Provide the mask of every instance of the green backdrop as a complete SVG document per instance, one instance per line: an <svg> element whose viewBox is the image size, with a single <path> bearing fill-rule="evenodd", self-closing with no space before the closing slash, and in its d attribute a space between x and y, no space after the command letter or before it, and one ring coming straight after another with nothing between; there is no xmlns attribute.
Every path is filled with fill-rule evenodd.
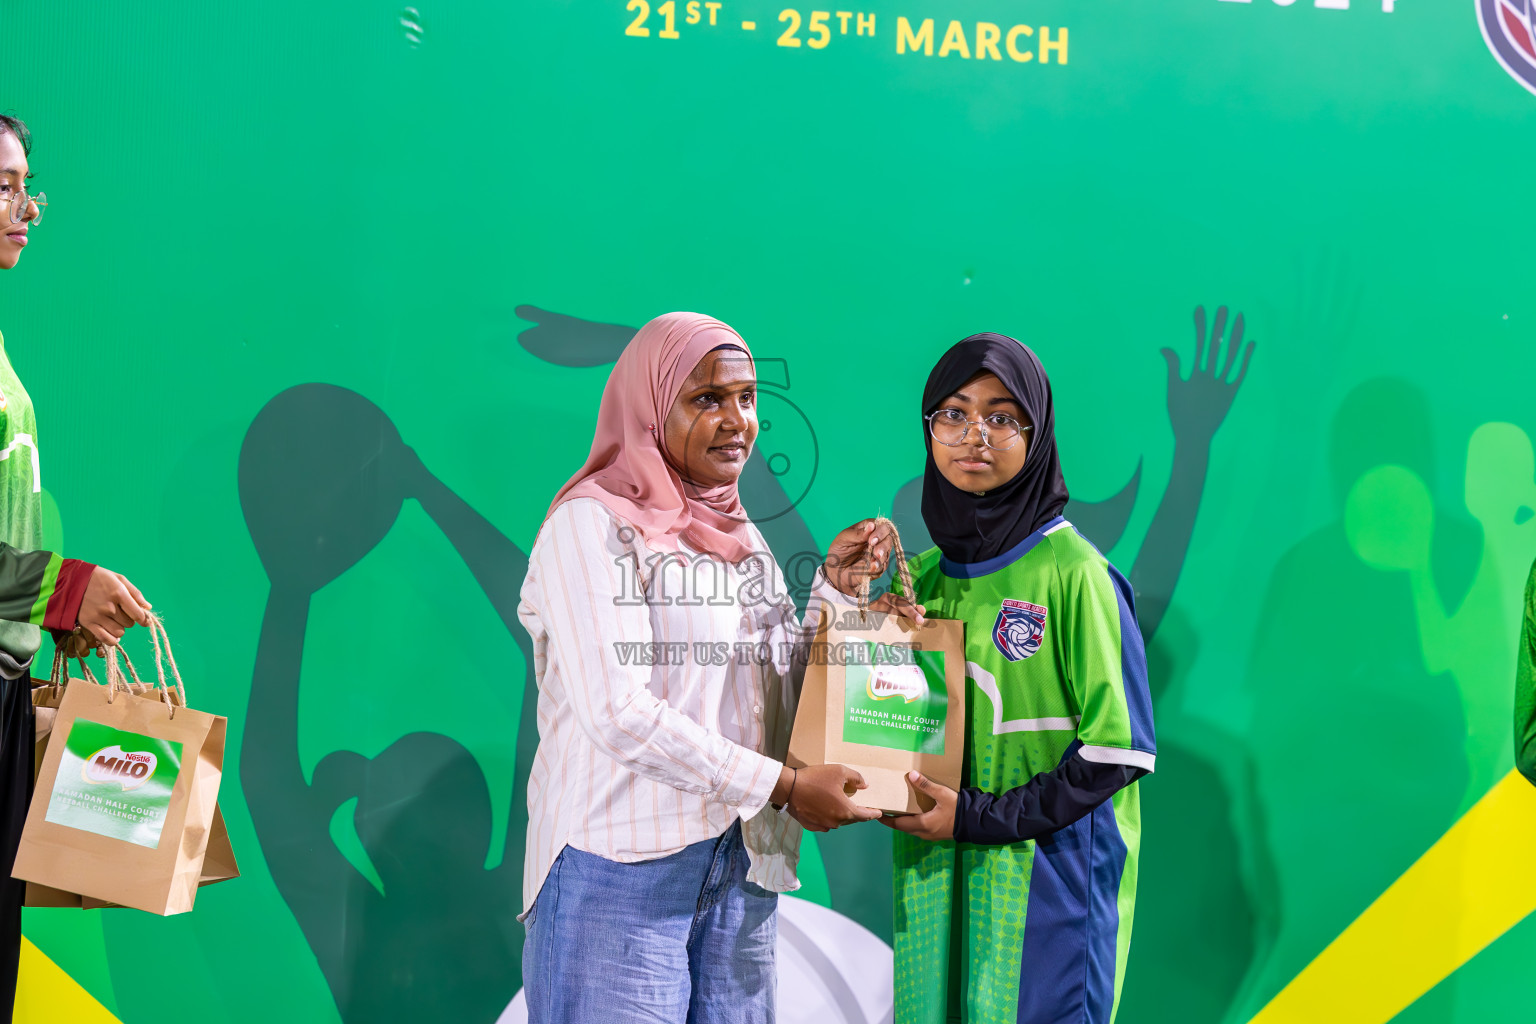
<svg viewBox="0 0 1536 1024"><path fill-rule="evenodd" d="M0 279L0 330L38 408L52 544L130 575L167 619L194 704L230 716L230 755L222 799L245 878L203 891L194 914L163 920L132 912L27 911L26 934L122 1021L492 1021L517 987L523 794L530 743L525 636L514 625L521 566L551 495L584 458L608 364L631 328L666 309L701 309L736 325L765 359L765 426L750 501L784 562L859 517L895 510L912 536L920 386L938 353L971 331L1006 331L1034 346L1052 375L1073 514L1136 580L1151 638L1160 770L1146 783L1139 911L1120 1021L1242 1024L1284 986L1510 767L1509 710L1520 587L1536 549L1532 471L1536 97L1485 42L1473 0L1280 4L1271 0L871 2L841 19L736 0L663 38L665 14L602 1L263 4L1 1L0 108L26 117L37 136L31 162L52 203L19 268ZM1528 919L1397 1018L1422 1024L1524 1016L1536 925ZM885 832L826 836L809 862L807 894L890 938ZM1191 374L1195 307L1241 313L1255 354L1240 387ZM933 19L933 56L908 50L898 20Z"/></svg>

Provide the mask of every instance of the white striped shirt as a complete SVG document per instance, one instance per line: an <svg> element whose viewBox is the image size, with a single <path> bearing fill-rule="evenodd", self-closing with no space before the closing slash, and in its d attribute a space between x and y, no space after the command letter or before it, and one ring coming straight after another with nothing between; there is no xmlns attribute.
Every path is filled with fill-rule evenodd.
<svg viewBox="0 0 1536 1024"><path fill-rule="evenodd" d="M566 845L622 863L657 859L723 833L740 817L754 883L775 892L793 891L802 829L789 815L766 806L786 752L800 680L791 670L791 652L804 627L814 631L819 608L831 589L821 575L802 627L778 566L756 529L750 527L757 557L734 566L684 550L664 555L651 550L637 533L594 498L577 498L560 505L541 529L533 548L518 612L534 643L539 743L530 775L523 912L531 908L555 859Z"/></svg>

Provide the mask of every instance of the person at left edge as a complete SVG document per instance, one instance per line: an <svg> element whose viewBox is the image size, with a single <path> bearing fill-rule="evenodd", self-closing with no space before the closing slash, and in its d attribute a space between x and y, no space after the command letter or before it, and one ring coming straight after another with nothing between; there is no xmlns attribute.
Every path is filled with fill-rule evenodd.
<svg viewBox="0 0 1536 1024"><path fill-rule="evenodd" d="M695 313L669 313L648 322L625 347L608 378L587 463L557 495L532 549L518 613L534 642L539 742L530 776L524 891L524 985L531 1024L769 1024L775 1019L777 893L794 890L802 825L820 831L880 815L856 804L860 774L836 763L793 770L783 764L806 648L823 607L882 570L893 538L868 520L843 530L833 542L801 622L776 560L741 504L737 484L758 433L755 364L745 340L725 323ZM887 594L883 610L920 610ZM551 427L568 438L569 417L557 412Z"/></svg>
<svg viewBox="0 0 1536 1024"><path fill-rule="evenodd" d="M0 1015L11 1020L21 943L21 913L26 884L10 877L32 793L35 737L29 668L41 645L41 628L53 631L56 642L70 643L73 653L84 654L86 648L115 644L131 625L149 623L149 603L126 578L95 565L41 550L41 483L37 425L31 401L13 369L0 336L0 425L4 443L0 450L0 855L6 870L0 885ZM43 194L29 194L31 136L23 121L0 114L0 269L13 270L32 238L47 202Z"/></svg>
<svg viewBox="0 0 1536 1024"><path fill-rule="evenodd" d="M1524 777L1536 785L1536 563L1533 563L1525 590L1523 621L1517 659L1514 730L1514 745L1516 765Z"/></svg>

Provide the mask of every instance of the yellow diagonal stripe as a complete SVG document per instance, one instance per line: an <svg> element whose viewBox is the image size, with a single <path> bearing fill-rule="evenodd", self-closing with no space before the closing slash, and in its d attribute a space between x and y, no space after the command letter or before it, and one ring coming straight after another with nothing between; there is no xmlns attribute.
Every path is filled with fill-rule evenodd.
<svg viewBox="0 0 1536 1024"><path fill-rule="evenodd" d="M70 976L31 942L23 937L13 1024L122 1024L119 1020L87 992Z"/></svg>
<svg viewBox="0 0 1536 1024"><path fill-rule="evenodd" d="M1384 1024L1536 909L1536 869L1531 856L1536 847L1536 788L1516 771L1506 776L1264 1008L1249 1024Z"/></svg>

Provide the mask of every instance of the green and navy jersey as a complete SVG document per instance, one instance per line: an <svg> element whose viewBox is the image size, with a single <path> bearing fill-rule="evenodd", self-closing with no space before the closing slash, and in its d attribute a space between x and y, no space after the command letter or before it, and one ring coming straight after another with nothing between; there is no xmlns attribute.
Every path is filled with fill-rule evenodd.
<svg viewBox="0 0 1536 1024"><path fill-rule="evenodd" d="M10 363L0 336L0 649L23 665L36 653L41 641L40 627L68 631L75 627L84 590L94 566L42 550L41 475L35 415L31 401Z"/></svg>
<svg viewBox="0 0 1536 1024"><path fill-rule="evenodd" d="M1516 764L1524 776L1536 784L1536 564L1533 564L1525 591L1523 623L1517 661L1514 732Z"/></svg>
<svg viewBox="0 0 1536 1024"><path fill-rule="evenodd" d="M896 1024L1043 1024L1060 1021L1109 1024L1115 1016L1130 939L1140 830L1138 786L1133 783L1075 823L1039 839L1003 846L924 841L898 833L896 839ZM1000 795L1074 757L1153 770L1155 745L1144 649L1128 581L1066 521L1058 516L1004 555L975 565L950 562L933 549L912 561L915 596L929 615L965 622L967 693L966 785Z"/></svg>

